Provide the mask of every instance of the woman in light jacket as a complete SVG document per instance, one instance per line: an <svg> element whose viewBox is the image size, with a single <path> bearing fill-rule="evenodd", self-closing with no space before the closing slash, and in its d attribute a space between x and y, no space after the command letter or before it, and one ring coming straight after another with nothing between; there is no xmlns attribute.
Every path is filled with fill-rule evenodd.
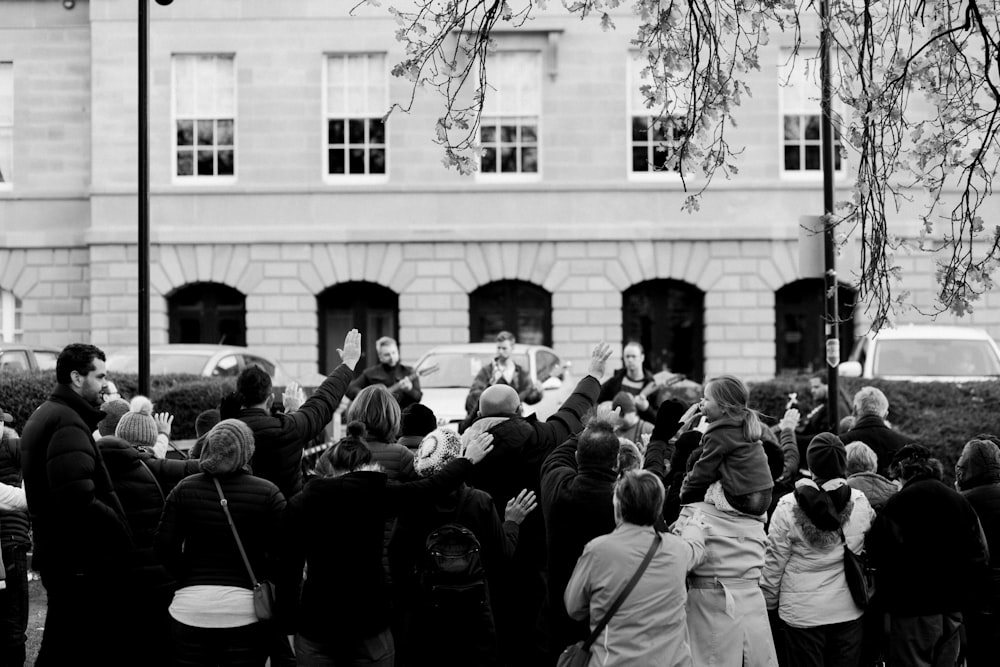
<svg viewBox="0 0 1000 667"><path fill-rule="evenodd" d="M838 437L830 433L821 433L812 440L807 451L807 462L814 479L799 480L794 492L782 497L772 517L761 585L768 610L776 609L784 625L787 664L799 667L836 667L858 665L863 638L862 611L855 603L849 590L844 570L844 540L856 554L862 551L865 537L875 514L863 492L848 486L846 480L846 449Z"/></svg>
<svg viewBox="0 0 1000 667"><path fill-rule="evenodd" d="M696 519L689 523L680 537L666 534L641 578L592 646L589 665L636 665L670 667L691 667L692 661L686 626L686 594L685 579L688 571L702 561L705 552L704 535L700 521ZM612 533L596 538L586 545L567 586L564 597L567 613L576 620L588 620L591 630L598 624L636 572L657 535L654 525L661 515L665 492L659 476L647 471L632 471L624 474L616 484L613 497L614 512L617 526Z"/></svg>

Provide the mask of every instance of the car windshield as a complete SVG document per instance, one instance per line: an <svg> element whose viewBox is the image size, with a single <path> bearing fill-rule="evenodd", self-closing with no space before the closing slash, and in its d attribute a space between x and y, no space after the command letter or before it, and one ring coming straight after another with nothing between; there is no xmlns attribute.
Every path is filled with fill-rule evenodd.
<svg viewBox="0 0 1000 667"><path fill-rule="evenodd" d="M420 377L421 388L469 387L476 375L484 365L492 364L494 357L493 353L476 354L455 352L432 354L425 359L418 370L422 370L436 365L438 370ZM515 352L512 356L513 361L527 371L529 367L527 354Z"/></svg>
<svg viewBox="0 0 1000 667"><path fill-rule="evenodd" d="M183 353L158 353L152 352L150 360L150 375L175 374L182 374L201 375L209 356L205 354ZM138 355L133 353L117 353L110 356L107 361L107 369L113 373L138 373Z"/></svg>
<svg viewBox="0 0 1000 667"><path fill-rule="evenodd" d="M985 340L936 340L893 339L878 341L872 371L876 377L898 376L989 376L1000 375L1000 360L989 342Z"/></svg>

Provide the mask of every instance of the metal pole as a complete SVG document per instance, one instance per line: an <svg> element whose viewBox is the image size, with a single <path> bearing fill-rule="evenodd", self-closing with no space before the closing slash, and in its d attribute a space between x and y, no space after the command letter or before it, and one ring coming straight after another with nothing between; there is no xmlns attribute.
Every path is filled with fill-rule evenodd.
<svg viewBox="0 0 1000 667"><path fill-rule="evenodd" d="M149 139L148 116L148 41L149 23L148 0L139 0L138 21L138 205L138 342L138 390L140 394L150 396L150 330L149 267L149 164L148 147Z"/></svg>
<svg viewBox="0 0 1000 667"><path fill-rule="evenodd" d="M838 408L839 388L838 369L840 358L838 291L833 214L834 210L834 179L835 171L831 98L830 57L831 37L830 33L828 0L821 0L820 6L821 22L820 56L821 66L821 154L823 177L824 205L824 280L826 311L826 347L827 375L827 414L831 431L835 433L839 425L839 412Z"/></svg>

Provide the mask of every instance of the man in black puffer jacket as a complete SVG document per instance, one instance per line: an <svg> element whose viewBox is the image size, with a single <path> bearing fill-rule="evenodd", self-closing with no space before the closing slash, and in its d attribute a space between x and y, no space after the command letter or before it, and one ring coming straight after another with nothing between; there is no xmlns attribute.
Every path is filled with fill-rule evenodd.
<svg viewBox="0 0 1000 667"><path fill-rule="evenodd" d="M21 454L25 485L34 538L33 566L39 571L49 599L45 627L36 666L81 664L124 665L136 659L124 651L117 636L129 612L122 602L127 570L133 547L125 514L91 434L105 415L98 407L107 385L104 353L93 345L71 344L60 353L56 367L57 385L47 401L31 415L22 433Z"/></svg>
<svg viewBox="0 0 1000 667"><path fill-rule="evenodd" d="M508 385L498 384L487 388L480 397L479 418L462 434L464 444L485 430L494 436L492 455L473 471L468 483L490 494L499 515L503 515L508 501L526 488L540 497L541 467L547 456L570 436L580 432L584 415L595 407L600 384L611 349L605 342L594 347L588 371L556 413L543 423L532 415L526 418L520 416L520 400L516 391ZM507 664L534 664L545 651L536 629L544 596L542 576L546 560L544 520L541 513L534 512L522 523L519 541L507 581L495 597L494 605L500 647Z"/></svg>
<svg viewBox="0 0 1000 667"><path fill-rule="evenodd" d="M274 483L286 498L290 498L301 490L303 483L301 467L302 452L312 439L318 436L332 419L353 377L353 372L361 353L361 334L353 328L346 336L343 350L338 350L343 362L317 389L315 393L293 412L272 414L270 409L273 398L270 377L258 367L250 367L241 373L237 381L237 391L244 407L236 417L251 427L256 442L252 463L253 474Z"/></svg>

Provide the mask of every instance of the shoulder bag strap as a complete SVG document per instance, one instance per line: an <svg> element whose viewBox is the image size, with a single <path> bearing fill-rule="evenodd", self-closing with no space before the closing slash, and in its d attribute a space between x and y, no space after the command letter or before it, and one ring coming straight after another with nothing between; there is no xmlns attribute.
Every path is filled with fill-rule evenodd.
<svg viewBox="0 0 1000 667"><path fill-rule="evenodd" d="M221 486L217 478L213 476L213 481L217 489L220 499L220 503L225 513L243 561L248 572L254 589L258 588L258 582L254 574L235 526L228 508L228 502L224 496Z"/></svg>
<svg viewBox="0 0 1000 667"><path fill-rule="evenodd" d="M590 648L597 639L612 617L615 614L636 585L652 559L662 540L660 533L656 532L653 542L636 572L590 635L584 645L584 649L589 651Z"/></svg>
<svg viewBox="0 0 1000 667"><path fill-rule="evenodd" d="M142 466L148 472L157 488L162 499L166 499L165 495L158 479L152 471L146 462L140 457L138 460Z"/></svg>

